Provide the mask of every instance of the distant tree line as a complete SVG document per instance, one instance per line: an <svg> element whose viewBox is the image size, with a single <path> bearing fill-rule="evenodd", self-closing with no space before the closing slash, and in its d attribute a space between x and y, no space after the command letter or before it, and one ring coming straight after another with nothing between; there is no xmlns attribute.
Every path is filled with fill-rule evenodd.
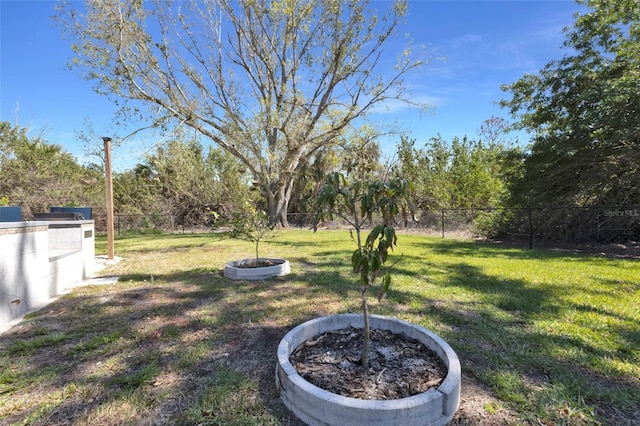
<svg viewBox="0 0 640 426"><path fill-rule="evenodd" d="M62 146L49 143L39 137L28 137L26 129L12 126L9 122L0 122L0 197L7 197L9 204L21 206L24 216L28 219L32 218L34 213L48 212L50 206L82 205L105 206L104 174L102 169L94 166L80 166L73 156L63 151Z"/></svg>
<svg viewBox="0 0 640 426"><path fill-rule="evenodd" d="M441 208L484 208L488 206L502 206L506 197L509 176L516 174L522 159L521 148L505 144L506 124L502 119L492 118L483 125L485 140L457 139L447 142L437 135L420 148L416 141L405 136L400 137L394 161L383 160L376 131L365 127L352 131L335 143L318 151L303 169L293 185L289 213L302 215L311 221L316 208L315 200L327 175L339 171L349 180L386 180L400 175L411 182L411 196L413 204L418 210ZM199 226L216 227L228 223L250 203L265 212L267 206L251 173L233 156L221 148L205 146L199 141L180 133L160 144L131 169L113 173L115 214L146 218L146 226L162 226L170 229ZM60 146L47 143L39 138L29 139L25 130L2 122L2 154L0 158L0 195L7 196L12 203L22 205L27 218L54 205L90 205L98 218L104 211L104 169L101 164L79 165L71 155L62 151ZM489 138L486 130L489 126L495 134Z"/></svg>
<svg viewBox="0 0 640 426"><path fill-rule="evenodd" d="M400 137L395 162L383 161L376 133L366 128L360 128L334 144L318 151L303 169L293 186L289 213L312 215L315 211L315 198L327 175L334 172L341 172L349 179L385 180L395 176L403 176L411 182L413 203L420 209L447 207L481 208L501 205L505 196L507 175L518 164L509 158L510 151L500 141L460 140L444 141L439 135L420 148L415 141L406 137ZM214 226L225 223L249 202L264 211L268 208L251 173L236 158L220 148L203 145L200 141L177 134L174 138L160 144L139 163L129 170L113 173L114 201L116 214L164 218L171 228L199 225ZM28 139L25 129L12 127L9 123L2 123L2 155L0 159L1 194L24 207L26 216L46 210L53 205L90 205L98 213L104 210L104 169L102 165L79 165L71 155L62 151L60 146L47 143L40 138ZM493 118L501 127L506 128L503 122Z"/></svg>
<svg viewBox="0 0 640 426"><path fill-rule="evenodd" d="M294 184L289 214L304 216L308 225L316 210L315 201L327 175L340 171L348 180L389 180L395 177L405 177L410 183L410 201L418 216L443 209L467 209L461 214L469 229L485 237L527 237L529 205L516 202L522 194L514 191L527 173L528 152L508 137L508 125L503 119L493 117L483 123L476 138L453 138L450 142L437 135L421 146L413 138L400 136L393 161L384 160L376 138L366 138L367 129L360 129L349 138L318 152ZM179 135L159 145L131 169L114 173L114 202L117 215L142 218L137 227L159 227L169 229L204 227L211 229L227 225L245 212L247 204L266 212L266 205L250 174L236 158L219 148L204 145L197 140ZM22 205L26 218L53 205L87 205L93 207L96 217L104 216L104 171L101 165L80 165L57 145L49 144L38 138L32 140L27 137L25 129L13 128L7 123L1 123L0 195L9 197L12 204ZM562 210L545 210L534 215L537 236L546 238L595 239L637 238L638 227L615 235L594 233L596 225L584 219L587 214L603 215L603 210L584 210L579 213ZM629 216L617 217L610 208L607 220L628 220ZM567 230L568 219L578 221L574 230ZM571 207L559 203L555 206Z"/></svg>

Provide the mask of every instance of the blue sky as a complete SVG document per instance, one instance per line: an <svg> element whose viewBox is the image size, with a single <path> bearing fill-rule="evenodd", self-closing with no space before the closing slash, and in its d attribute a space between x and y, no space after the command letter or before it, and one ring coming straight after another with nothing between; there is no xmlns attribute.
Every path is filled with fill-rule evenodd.
<svg viewBox="0 0 640 426"><path fill-rule="evenodd" d="M379 120L397 121L417 142L420 148L431 137L439 134L446 140L467 135L473 138L483 121L493 116L509 118L506 112L494 104L505 96L499 86L512 83L526 73L536 73L550 60L559 58L566 53L561 47L564 39L562 28L573 23L573 14L582 8L572 0L536 1L456 1L410 0L408 22L398 32L409 33L415 45L423 45L435 60L424 70L407 80L415 98L429 103L433 108L425 115L392 106L376 115ZM81 79L77 71L69 71L66 65L70 57L69 42L64 40L50 18L54 11L54 1L25 1L0 0L0 119L27 128L31 137L40 136L49 142L61 145L81 162L98 160L87 156L87 148L78 140L77 132L85 132L89 121L97 135L118 137L112 123L116 108L109 101L93 92L91 83ZM113 151L115 170L132 167L154 143L154 135L130 140ZM383 147L387 154L393 154L393 144L389 143ZM404 45L404 38L399 36L397 47ZM98 136L95 147L100 147L102 143ZM520 135L521 142L526 142L526 135Z"/></svg>

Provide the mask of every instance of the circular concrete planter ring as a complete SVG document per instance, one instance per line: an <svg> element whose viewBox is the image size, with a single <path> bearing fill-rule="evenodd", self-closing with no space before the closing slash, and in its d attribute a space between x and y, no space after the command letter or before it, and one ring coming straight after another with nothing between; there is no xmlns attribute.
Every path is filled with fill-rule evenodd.
<svg viewBox="0 0 640 426"><path fill-rule="evenodd" d="M224 272L224 276L236 280L261 280L273 277L286 275L290 273L290 265L288 261L284 259L272 258L260 258L260 260L268 260L274 262L275 264L271 266L252 268L246 268L238 267L237 265L249 260L255 260L253 259L246 259L230 262L225 265Z"/></svg>
<svg viewBox="0 0 640 426"><path fill-rule="evenodd" d="M460 404L461 369L459 359L451 347L441 338L425 328L397 319L374 315L370 316L371 328L386 330L416 339L437 353L448 368L448 374L439 387L430 389L426 392L406 398L391 400L364 400L337 395L315 386L303 379L289 361L290 354L303 342L325 332L350 327L363 328L363 314L345 314L317 318L299 325L286 334L279 344L276 383L280 391L281 398L290 411L308 425L351 425L400 425L404 426L445 425L452 419Z"/></svg>

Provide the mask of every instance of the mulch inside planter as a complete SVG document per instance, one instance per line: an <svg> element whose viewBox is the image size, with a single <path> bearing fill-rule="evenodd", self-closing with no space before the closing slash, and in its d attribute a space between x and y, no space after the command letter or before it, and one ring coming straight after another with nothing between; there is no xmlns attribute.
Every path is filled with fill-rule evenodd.
<svg viewBox="0 0 640 426"><path fill-rule="evenodd" d="M275 266L284 263L284 260L278 259L267 259L261 258L257 260L254 258L252 259L246 259L237 262L234 266L238 268L254 268Z"/></svg>
<svg viewBox="0 0 640 426"><path fill-rule="evenodd" d="M439 386L447 374L447 368L435 352L416 340L384 330L371 330L369 369L365 369L361 367L362 329L350 328L327 332L300 345L290 356L290 361L302 377L309 382L327 391L344 396L370 400L386 400L404 398L424 392L430 388Z"/></svg>

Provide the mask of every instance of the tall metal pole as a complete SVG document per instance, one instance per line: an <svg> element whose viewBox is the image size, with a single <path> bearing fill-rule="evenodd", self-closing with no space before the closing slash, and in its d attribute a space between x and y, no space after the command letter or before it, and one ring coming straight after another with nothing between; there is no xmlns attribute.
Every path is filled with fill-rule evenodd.
<svg viewBox="0 0 640 426"><path fill-rule="evenodd" d="M528 210L529 228L529 248L532 249L533 247L533 230L532 213L532 209L530 206Z"/></svg>
<svg viewBox="0 0 640 426"><path fill-rule="evenodd" d="M113 197L112 172L111 159L111 138L107 137L103 137L105 156L106 192L107 227L107 245L108 259L111 260L114 258L114 220Z"/></svg>

